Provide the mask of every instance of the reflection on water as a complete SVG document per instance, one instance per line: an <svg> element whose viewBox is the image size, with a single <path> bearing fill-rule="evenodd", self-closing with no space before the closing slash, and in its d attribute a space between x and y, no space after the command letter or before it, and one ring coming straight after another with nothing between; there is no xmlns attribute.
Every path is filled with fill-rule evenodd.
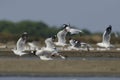
<svg viewBox="0 0 120 80"><path fill-rule="evenodd" d="M0 77L0 80L120 80L120 77Z"/></svg>

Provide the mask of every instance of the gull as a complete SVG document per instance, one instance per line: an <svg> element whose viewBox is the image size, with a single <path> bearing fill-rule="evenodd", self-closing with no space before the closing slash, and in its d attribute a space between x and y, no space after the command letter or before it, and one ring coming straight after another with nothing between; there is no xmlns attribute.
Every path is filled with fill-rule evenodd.
<svg viewBox="0 0 120 80"><path fill-rule="evenodd" d="M23 52L25 51L25 46L28 35L27 32L24 32L17 42L16 44L16 48L15 48L11 50L15 53L14 54L21 56L28 53Z"/></svg>
<svg viewBox="0 0 120 80"><path fill-rule="evenodd" d="M114 46L110 44L110 40L111 36L112 26L110 24L106 29L104 33L103 34L103 39L101 43L97 43L97 46L107 48L114 47Z"/></svg>
<svg viewBox="0 0 120 80"><path fill-rule="evenodd" d="M89 48L92 47L88 44L77 40L75 40L71 38L69 39L70 47L69 48L77 50L80 50L80 48L85 47L86 47L89 52Z"/></svg>
<svg viewBox="0 0 120 80"><path fill-rule="evenodd" d="M61 55L60 56L60 52L59 54L58 51L56 47L55 46L54 42L53 42L55 38L55 36L48 38L45 40L46 47L44 47L39 50L37 50L35 54L40 57L41 60L53 60L52 56L58 56L63 59L65 59L65 57Z"/></svg>
<svg viewBox="0 0 120 80"><path fill-rule="evenodd" d="M70 46L67 48L70 50L80 50L78 49L80 48L76 47L76 40L75 40L71 38L69 38L69 42Z"/></svg>
<svg viewBox="0 0 120 80"><path fill-rule="evenodd" d="M80 30L78 29L71 28L70 25L66 24L63 24L63 30L59 31L57 34L58 42L56 42L54 43L58 46L63 46L67 45L66 40L66 36L69 31L71 34L78 34L83 31Z"/></svg>
<svg viewBox="0 0 120 80"><path fill-rule="evenodd" d="M70 25L64 24L63 25L63 30L59 31L57 34L58 42L55 42L55 45L59 46L63 46L67 45L66 42L66 36L68 32L68 30L67 30L69 26Z"/></svg>

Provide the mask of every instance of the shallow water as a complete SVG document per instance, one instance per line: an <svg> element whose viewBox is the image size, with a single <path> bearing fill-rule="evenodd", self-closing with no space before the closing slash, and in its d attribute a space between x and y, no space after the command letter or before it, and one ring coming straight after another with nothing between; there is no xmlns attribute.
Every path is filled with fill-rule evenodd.
<svg viewBox="0 0 120 80"><path fill-rule="evenodd" d="M106 60L104 61L109 60L107 61L114 60L120 60L120 58L114 57L68 57L64 60ZM36 56L32 57L34 56L26 57L22 56L24 57L0 57L0 60L5 59L14 59L12 60L16 59L29 60L41 60ZM53 60L62 60L64 59L58 58L53 58Z"/></svg>
<svg viewBox="0 0 120 80"><path fill-rule="evenodd" d="M0 77L0 80L120 80L120 77Z"/></svg>

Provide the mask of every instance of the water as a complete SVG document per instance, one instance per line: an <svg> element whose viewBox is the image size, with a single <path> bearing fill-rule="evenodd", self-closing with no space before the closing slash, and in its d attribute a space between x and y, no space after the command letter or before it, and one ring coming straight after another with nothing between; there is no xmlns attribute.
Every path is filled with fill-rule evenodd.
<svg viewBox="0 0 120 80"><path fill-rule="evenodd" d="M118 57L69 57L65 60L109 60L107 61L114 60L120 60L120 58ZM19 57L19 59L26 60L40 60L39 57L33 56L28 57L24 56L23 57ZM18 57L8 57L4 56L6 57L0 57L0 60L5 59L18 59ZM54 60L63 60L63 59L56 57L58 58L54 58Z"/></svg>
<svg viewBox="0 0 120 80"><path fill-rule="evenodd" d="M120 77L0 77L0 80L120 80Z"/></svg>

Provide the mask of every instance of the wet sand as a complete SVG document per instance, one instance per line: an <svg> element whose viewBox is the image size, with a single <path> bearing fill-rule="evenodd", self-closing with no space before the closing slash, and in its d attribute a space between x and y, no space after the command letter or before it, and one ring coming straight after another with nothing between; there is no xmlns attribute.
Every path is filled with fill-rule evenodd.
<svg viewBox="0 0 120 80"><path fill-rule="evenodd" d="M33 60L35 59L31 60L25 59L24 60L21 58L17 58L19 59L0 59L0 76L120 76L120 61L118 60L109 61L99 60L89 60L91 61L87 60L55 60L49 61Z"/></svg>
<svg viewBox="0 0 120 80"><path fill-rule="evenodd" d="M77 51L74 50L70 51L61 51L58 53L62 53L60 54L65 56L72 57L110 57L113 58L111 57L116 58L120 58L120 51L114 50L100 51L92 50L94 51ZM4 49L0 49L0 57L11 57L9 58L13 57L17 57L16 56L11 50L12 49L8 49L2 48ZM30 54L30 51L27 51L28 54L22 56L22 57L26 57L26 56L30 57L35 55Z"/></svg>
<svg viewBox="0 0 120 80"><path fill-rule="evenodd" d="M91 52L84 51L80 52L72 51L66 51L62 52L62 54L68 56L68 58L71 57L80 57L84 59L72 60L68 59L64 60L59 60L45 61L39 60L39 58L37 56L30 54L25 55L21 57L14 55L11 51L7 49L7 50L2 49L0 52L0 76L116 76L120 77L120 52L118 51L89 51ZM99 59L93 60L86 59L84 58L89 58L87 57L101 58L99 61ZM117 60L115 59L111 60L107 60L103 59L102 61L102 58L119 58Z"/></svg>

